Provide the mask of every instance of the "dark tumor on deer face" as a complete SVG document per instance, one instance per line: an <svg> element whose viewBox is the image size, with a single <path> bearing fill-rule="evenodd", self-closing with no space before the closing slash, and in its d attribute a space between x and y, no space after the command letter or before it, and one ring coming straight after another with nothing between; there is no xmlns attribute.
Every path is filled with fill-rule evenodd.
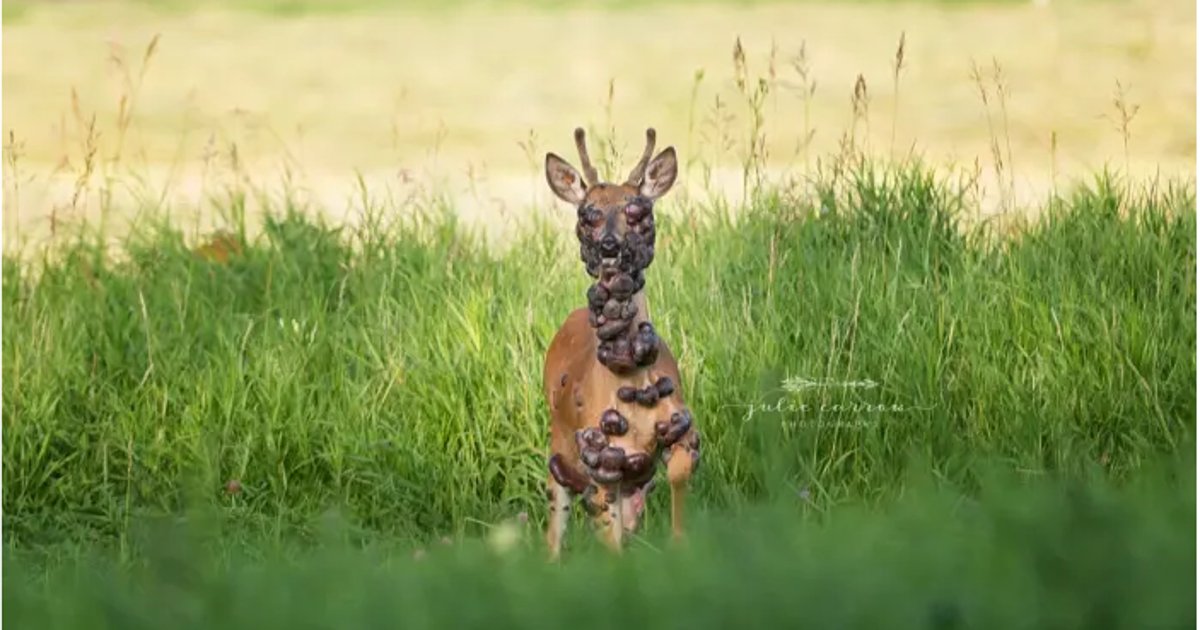
<svg viewBox="0 0 1200 630"><path fill-rule="evenodd" d="M577 207L576 235L580 242L581 259L592 277L600 278L622 273L636 276L653 261L655 235L653 209L655 201L671 189L677 174L677 161L673 147L668 147L652 159L655 142L654 129L647 130L647 143L641 159L623 184L602 183L588 156L583 129L576 129L575 137L584 173L583 177L567 162L553 153L546 155L546 176L551 189L557 197Z"/></svg>
<svg viewBox="0 0 1200 630"><path fill-rule="evenodd" d="M640 195L638 191L627 186L602 184L588 189L583 204L578 207L576 233L580 246L580 256L590 276L598 278L620 272L635 276L650 265L654 256L655 234L653 212L653 201Z"/></svg>

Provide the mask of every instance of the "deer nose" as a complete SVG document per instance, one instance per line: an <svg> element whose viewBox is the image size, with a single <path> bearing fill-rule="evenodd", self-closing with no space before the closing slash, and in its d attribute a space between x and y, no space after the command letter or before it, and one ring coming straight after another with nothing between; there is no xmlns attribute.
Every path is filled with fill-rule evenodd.
<svg viewBox="0 0 1200 630"><path fill-rule="evenodd" d="M619 244L617 238L611 233L605 235L600 241L599 245L600 253L606 257L615 257L619 252Z"/></svg>

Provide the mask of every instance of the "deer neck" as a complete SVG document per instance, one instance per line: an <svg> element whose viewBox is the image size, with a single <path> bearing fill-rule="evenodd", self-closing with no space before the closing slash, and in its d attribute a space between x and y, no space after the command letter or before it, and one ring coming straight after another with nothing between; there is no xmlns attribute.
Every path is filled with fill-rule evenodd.
<svg viewBox="0 0 1200 630"><path fill-rule="evenodd" d="M659 340L649 320L648 304L644 291L644 284L631 293L622 293L622 283L627 287L632 281L627 277L622 280L611 280L595 283L589 293L589 307L597 341L596 355L598 362L618 377L630 377L656 362L659 348Z"/></svg>
<svg viewBox="0 0 1200 630"><path fill-rule="evenodd" d="M650 315L647 300L644 289L636 292L631 298L632 303L636 306L637 312L633 319L630 327L631 332L635 332L641 323L650 321Z"/></svg>

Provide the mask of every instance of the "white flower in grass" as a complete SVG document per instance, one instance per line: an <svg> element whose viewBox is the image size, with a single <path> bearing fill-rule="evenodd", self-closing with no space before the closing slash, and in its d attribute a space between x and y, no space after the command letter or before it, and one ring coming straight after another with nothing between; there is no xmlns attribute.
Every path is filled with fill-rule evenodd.
<svg viewBox="0 0 1200 630"><path fill-rule="evenodd" d="M522 533L520 527L515 523L511 521L505 521L490 529L487 539L487 542L490 548L499 553L507 553L514 549L520 541Z"/></svg>

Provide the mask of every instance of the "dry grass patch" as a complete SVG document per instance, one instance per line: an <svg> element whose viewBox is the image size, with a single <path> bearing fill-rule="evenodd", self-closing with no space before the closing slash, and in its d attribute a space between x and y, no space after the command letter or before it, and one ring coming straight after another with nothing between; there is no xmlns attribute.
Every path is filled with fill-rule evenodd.
<svg viewBox="0 0 1200 630"><path fill-rule="evenodd" d="M457 12L386 12L281 17L210 10L172 16L123 4L37 6L4 30L4 130L17 167L6 166L5 227L44 233L50 213L98 217L103 184L94 179L84 203L70 204L86 154L94 149L95 171L135 185L107 187L123 205L162 205L174 197L192 208L223 172L263 183L284 172L326 210L344 214L358 169L373 190L405 188L404 179L441 180L454 203L485 222L545 200L537 156L548 149L570 147L570 130L580 123L617 134L615 149L630 152L649 123L689 161L716 169L710 187L737 192L750 145L751 111L737 91L730 53L736 38L743 42L751 79L762 76L773 88L761 104L764 167L786 170L837 150L847 129L869 153L903 153L915 144L933 163L970 163L977 158L995 188L1007 179L1017 199L1034 200L1060 177L1083 175L1109 163L1137 174L1195 172L1195 4L1188 1L951 6L927 4L666 5L617 11L473 9ZM985 107L971 72L973 60L989 73L994 59L1004 73L1005 93ZM1126 135L1115 130L1113 98L1117 80L1128 86L1127 103L1139 107ZM866 111L856 119L850 96L860 73L866 83ZM897 93L892 67L900 33L906 34L906 56ZM141 52L156 35L160 44L139 82ZM699 168L688 172L682 186L693 190L706 184ZM996 138L1003 141L1003 174L994 170Z"/></svg>

